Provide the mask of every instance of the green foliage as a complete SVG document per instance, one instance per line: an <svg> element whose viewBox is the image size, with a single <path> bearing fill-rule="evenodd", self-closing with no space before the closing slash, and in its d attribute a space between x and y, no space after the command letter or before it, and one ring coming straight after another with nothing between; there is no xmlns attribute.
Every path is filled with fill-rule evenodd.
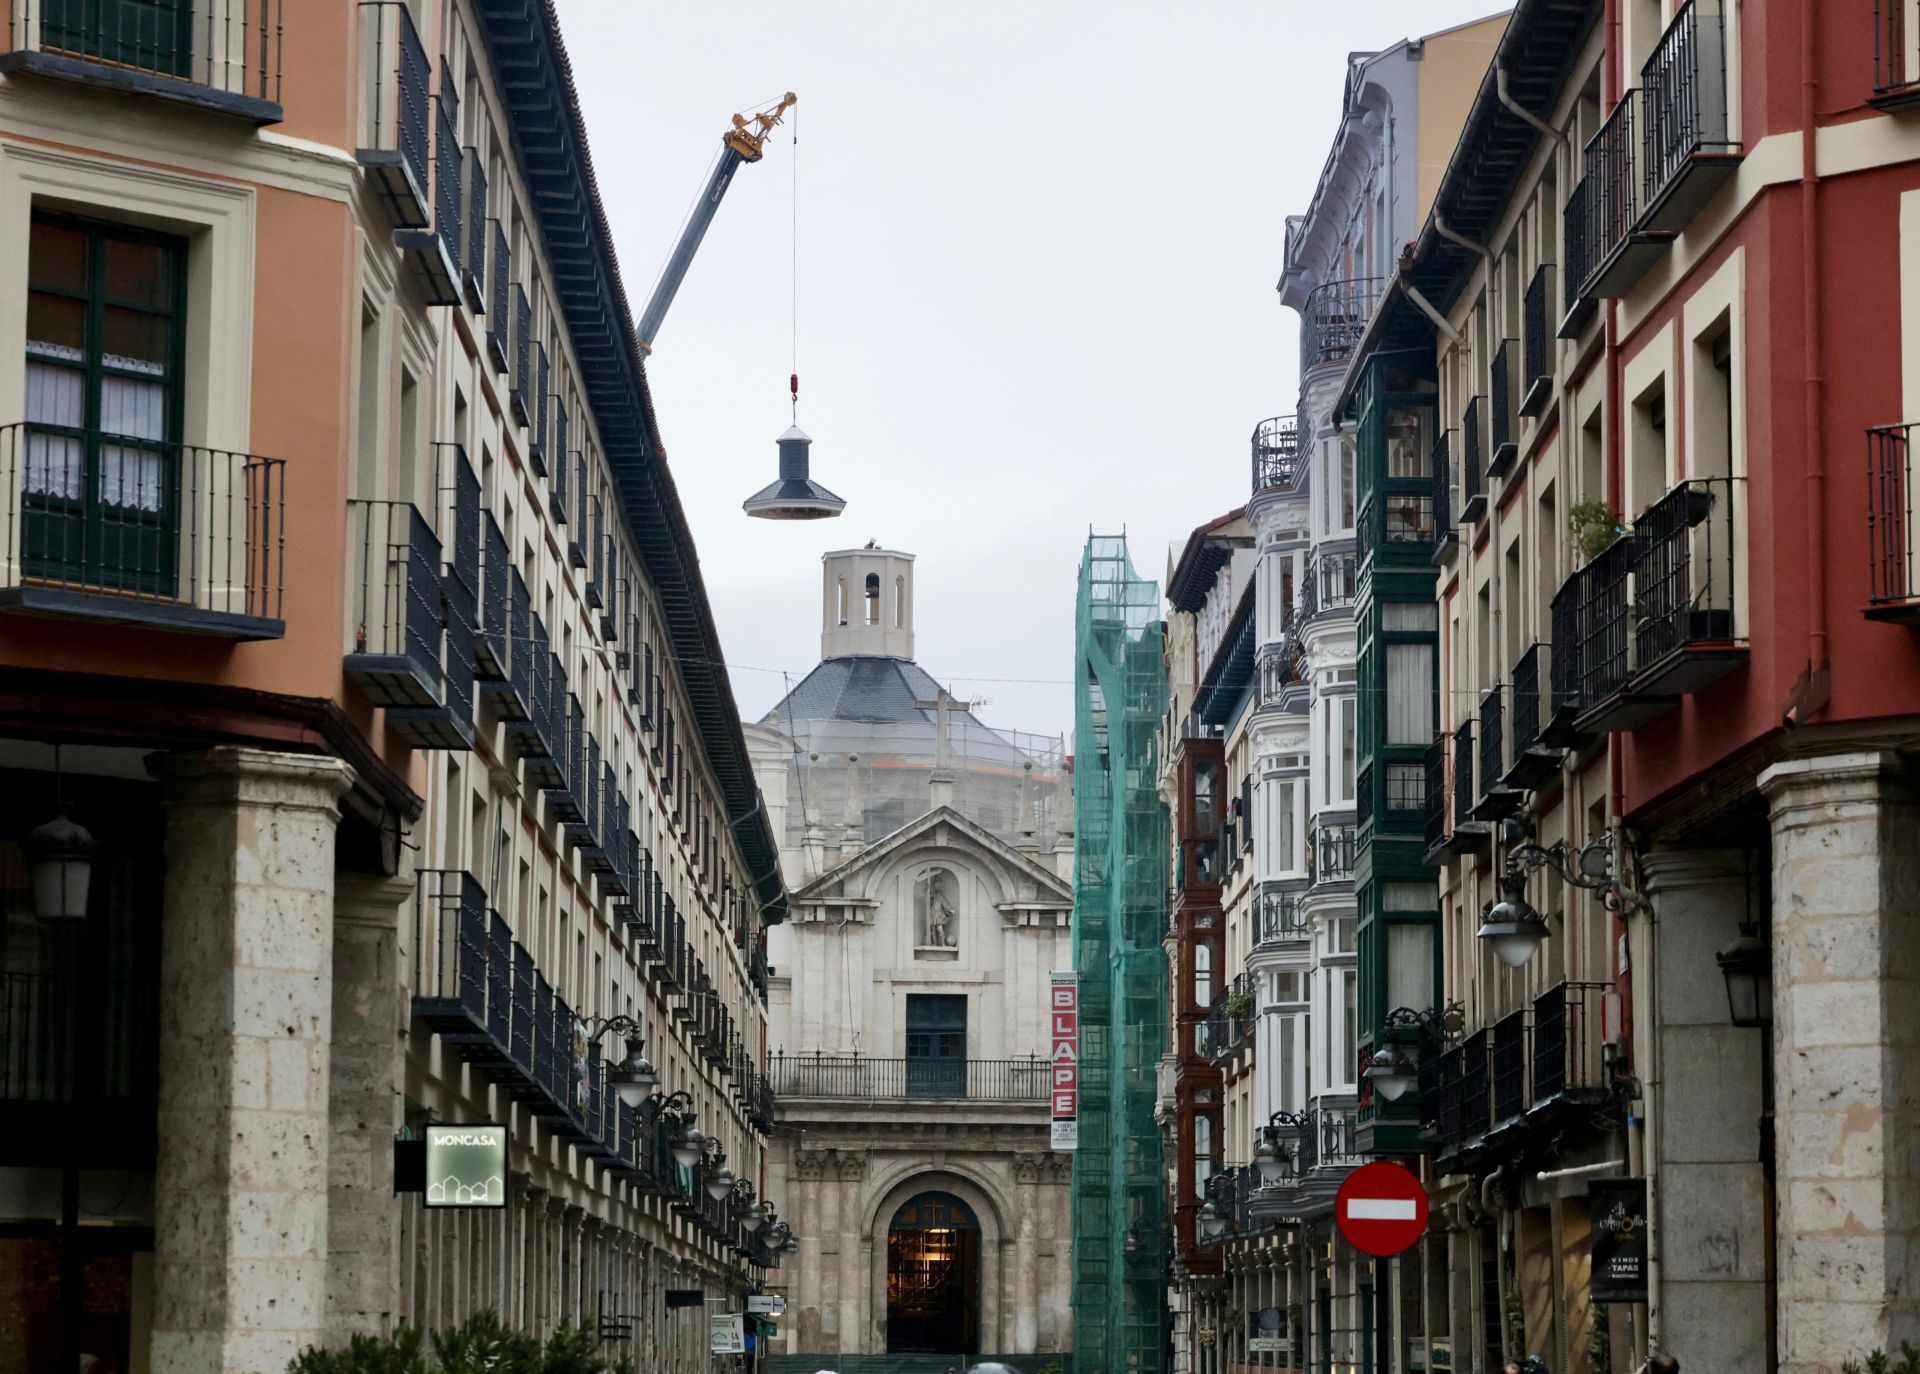
<svg viewBox="0 0 1920 1374"><path fill-rule="evenodd" d="M1589 499L1575 504L1569 511L1569 530L1582 562L1590 561L1611 546L1624 531L1617 514L1605 501Z"/></svg>
<svg viewBox="0 0 1920 1374"><path fill-rule="evenodd" d="M355 1336L345 1350L329 1351L311 1347L289 1364L289 1374L609 1374L609 1367L599 1352L595 1333L587 1326L561 1326L543 1344L532 1334L505 1326L492 1311L478 1312L461 1325L431 1334L432 1360L426 1358L422 1331L403 1327L387 1338ZM632 1374L634 1366L624 1358L611 1374Z"/></svg>
<svg viewBox="0 0 1920 1374"><path fill-rule="evenodd" d="M1611 1368L1611 1335L1607 1305L1589 1303L1590 1323L1586 1349L1589 1364L1592 1369L1605 1371Z"/></svg>
<svg viewBox="0 0 1920 1374"><path fill-rule="evenodd" d="M1249 1014L1253 1006L1253 992L1251 988L1242 988L1227 995L1222 1002L1223 1014L1230 1018L1237 1019L1242 1018Z"/></svg>
<svg viewBox="0 0 1920 1374"><path fill-rule="evenodd" d="M1920 1349L1904 1339L1901 1343L1897 1363L1884 1351L1876 1349L1866 1354L1864 1361L1848 1359L1841 1362L1841 1374L1920 1374Z"/></svg>
<svg viewBox="0 0 1920 1374"><path fill-rule="evenodd" d="M1035 1374L1065 1374L1064 1367L1057 1361L1051 1361L1037 1370Z"/></svg>
<svg viewBox="0 0 1920 1374"><path fill-rule="evenodd" d="M384 1339L356 1334L345 1350L331 1351L311 1348L299 1355L289 1366L290 1374L426 1374L427 1368L422 1350L423 1336L419 1329L403 1327Z"/></svg>

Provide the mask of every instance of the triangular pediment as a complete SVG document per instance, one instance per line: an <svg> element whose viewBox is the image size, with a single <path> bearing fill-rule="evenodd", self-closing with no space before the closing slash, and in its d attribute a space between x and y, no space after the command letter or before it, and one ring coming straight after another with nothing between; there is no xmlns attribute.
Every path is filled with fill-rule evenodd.
<svg viewBox="0 0 1920 1374"><path fill-rule="evenodd" d="M833 897L860 886L863 874L887 865L903 853L930 847L963 849L1002 869L1008 878L1033 886L1043 903L1072 907L1071 885L1045 866L947 805L931 810L826 871L793 894L797 902Z"/></svg>

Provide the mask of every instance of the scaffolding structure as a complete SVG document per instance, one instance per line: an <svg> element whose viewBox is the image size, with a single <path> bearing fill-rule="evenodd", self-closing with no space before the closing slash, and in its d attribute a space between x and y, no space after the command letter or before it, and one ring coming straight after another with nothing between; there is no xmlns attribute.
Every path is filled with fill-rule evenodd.
<svg viewBox="0 0 1920 1374"><path fill-rule="evenodd" d="M1092 536L1088 540L1079 573L1076 637L1074 963L1080 982L1080 1057L1079 1135L1073 1174L1073 1308L1076 1369L1163 1374L1167 1367L1167 1251L1162 1140L1154 1118L1157 1064L1165 1049L1167 968L1164 947L1168 819L1156 789L1158 730L1166 698L1159 588L1134 573L1124 536Z"/></svg>

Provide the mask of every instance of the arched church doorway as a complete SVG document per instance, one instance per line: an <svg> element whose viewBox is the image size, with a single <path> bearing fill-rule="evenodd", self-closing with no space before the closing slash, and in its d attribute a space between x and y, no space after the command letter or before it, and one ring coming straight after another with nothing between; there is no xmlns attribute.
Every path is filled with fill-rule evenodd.
<svg viewBox="0 0 1920 1374"><path fill-rule="evenodd" d="M980 1301L980 1229L972 1210L956 1196L942 1192L925 1192L910 1199L897 1210L888 1231L887 1312L888 1351L963 1354L977 1351Z"/></svg>

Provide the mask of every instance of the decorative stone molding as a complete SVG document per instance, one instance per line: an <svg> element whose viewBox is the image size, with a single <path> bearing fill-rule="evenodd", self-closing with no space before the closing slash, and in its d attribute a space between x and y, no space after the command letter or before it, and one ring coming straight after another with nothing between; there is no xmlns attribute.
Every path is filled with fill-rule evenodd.
<svg viewBox="0 0 1920 1374"><path fill-rule="evenodd" d="M1014 1181L1019 1184L1034 1184L1039 1182L1041 1167L1041 1157L1031 1153L1023 1153L1014 1155L1011 1165L1011 1172Z"/></svg>
<svg viewBox="0 0 1920 1374"><path fill-rule="evenodd" d="M1041 1162L1042 1181L1052 1184L1068 1184L1072 1182L1073 1158L1071 1154L1049 1152Z"/></svg>
<svg viewBox="0 0 1920 1374"><path fill-rule="evenodd" d="M835 1176L842 1181L852 1181L861 1179L866 1176L868 1165L868 1157L866 1151L833 1151Z"/></svg>

